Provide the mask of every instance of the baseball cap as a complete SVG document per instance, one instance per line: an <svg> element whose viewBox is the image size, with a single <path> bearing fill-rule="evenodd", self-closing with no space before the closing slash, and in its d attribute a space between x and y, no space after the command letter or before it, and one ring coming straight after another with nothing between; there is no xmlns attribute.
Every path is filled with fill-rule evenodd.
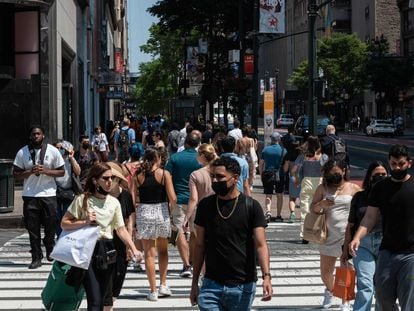
<svg viewBox="0 0 414 311"><path fill-rule="evenodd" d="M276 132L273 132L271 135L271 140L274 141L280 141L281 137L280 133Z"/></svg>

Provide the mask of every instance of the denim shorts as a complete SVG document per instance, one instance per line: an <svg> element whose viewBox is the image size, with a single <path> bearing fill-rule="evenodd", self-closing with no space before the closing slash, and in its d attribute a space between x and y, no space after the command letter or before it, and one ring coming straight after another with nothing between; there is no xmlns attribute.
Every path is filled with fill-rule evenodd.
<svg viewBox="0 0 414 311"><path fill-rule="evenodd" d="M256 282L252 282L235 285L224 285L207 278L205 278L198 297L198 306L201 311L219 311L223 310L246 311L251 309L251 306L255 297L256 287Z"/></svg>

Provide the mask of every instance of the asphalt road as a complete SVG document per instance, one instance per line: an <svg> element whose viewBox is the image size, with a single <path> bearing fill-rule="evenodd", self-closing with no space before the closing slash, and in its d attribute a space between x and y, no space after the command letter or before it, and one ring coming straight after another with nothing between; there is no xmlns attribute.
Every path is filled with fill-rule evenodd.
<svg viewBox="0 0 414 311"><path fill-rule="evenodd" d="M396 144L404 144L409 147L411 152L414 152L414 141L409 137L394 138L376 137L368 137L360 135L341 135L346 141L350 157L351 166L357 167L365 169L369 166L370 163L374 161L379 160L385 163L388 163L388 152L391 145ZM409 169L410 174L414 174L414 168Z"/></svg>

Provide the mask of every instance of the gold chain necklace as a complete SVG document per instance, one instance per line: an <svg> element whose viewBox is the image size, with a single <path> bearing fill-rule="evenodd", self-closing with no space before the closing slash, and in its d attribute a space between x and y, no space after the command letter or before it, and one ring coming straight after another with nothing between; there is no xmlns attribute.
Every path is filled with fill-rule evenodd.
<svg viewBox="0 0 414 311"><path fill-rule="evenodd" d="M238 202L239 196L237 196L235 200L231 211L229 215L227 216L223 216L223 215L220 210L218 202L218 196L216 196L216 206L218 213L222 219L226 220L230 218L234 212Z"/></svg>

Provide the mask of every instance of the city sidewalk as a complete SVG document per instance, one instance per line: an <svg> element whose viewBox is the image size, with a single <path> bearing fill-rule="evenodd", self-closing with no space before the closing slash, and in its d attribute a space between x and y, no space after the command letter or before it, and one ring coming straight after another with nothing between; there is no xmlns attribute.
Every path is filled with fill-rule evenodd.
<svg viewBox="0 0 414 311"><path fill-rule="evenodd" d="M23 219L23 202L21 194L22 192L22 186L17 186L15 190L14 201L14 211L7 213L0 213L0 229L15 228L24 228ZM265 201L265 196L263 193L263 189L261 181L259 176L256 176L252 193L252 197L255 199L263 206ZM355 182L360 184L364 177L365 173L365 169L355 168L351 167L350 172L351 176L351 180ZM288 208L289 196L285 194L284 197L282 213L282 218L288 218L290 214ZM273 216L276 216L276 197L274 194L273 198L272 207L271 211ZM298 209L297 210L296 218L300 217L300 213Z"/></svg>

